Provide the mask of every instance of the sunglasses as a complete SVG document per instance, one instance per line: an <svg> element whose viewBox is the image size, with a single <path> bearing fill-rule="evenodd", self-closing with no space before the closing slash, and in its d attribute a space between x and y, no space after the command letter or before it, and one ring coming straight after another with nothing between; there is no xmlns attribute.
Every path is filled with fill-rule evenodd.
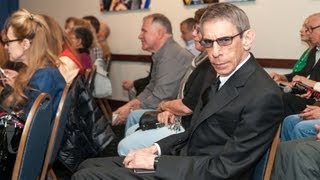
<svg viewBox="0 0 320 180"><path fill-rule="evenodd" d="M227 46L231 44L232 44L234 38L238 36L242 36L242 34L246 31L243 31L233 36L225 36L220 38L214 39L216 40L208 39L202 39L200 42L201 45L205 48L211 48L213 47L213 43L216 42L220 46Z"/></svg>
<svg viewBox="0 0 320 180"><path fill-rule="evenodd" d="M1 40L1 42L3 45L7 45L8 47L9 43L17 41L20 41L24 39L21 39L17 38L19 39L7 40Z"/></svg>

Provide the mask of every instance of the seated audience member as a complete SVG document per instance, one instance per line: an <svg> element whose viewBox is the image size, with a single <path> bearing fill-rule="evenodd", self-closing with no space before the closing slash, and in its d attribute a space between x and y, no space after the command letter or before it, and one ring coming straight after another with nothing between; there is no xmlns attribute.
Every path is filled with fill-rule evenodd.
<svg viewBox="0 0 320 180"><path fill-rule="evenodd" d="M295 139L299 139L316 135L317 131L313 128L315 124L320 124L320 107L316 106L307 105L307 106L301 113L293 115L287 116L284 120L282 125L281 136L281 140L283 141L287 141ZM298 76L293 77L293 81L296 82L300 82L312 88L313 89L312 91L320 92L320 83L314 81L302 76ZM301 96L309 98L313 95L311 91L307 91L306 93Z"/></svg>
<svg viewBox="0 0 320 180"><path fill-rule="evenodd" d="M90 57L90 53L89 48L91 47L93 38L91 31L85 27L84 27L78 26L80 27L74 27L74 28L69 34L71 41L71 42L73 46L77 51L82 64L83 64L85 69L92 69L93 65L92 61Z"/></svg>
<svg viewBox="0 0 320 180"><path fill-rule="evenodd" d="M315 180L319 179L320 175L320 125L316 125L315 128L319 133L314 137L306 138L298 140L283 142L280 143L278 147L272 173L271 180Z"/></svg>
<svg viewBox="0 0 320 180"><path fill-rule="evenodd" d="M74 26L78 25L79 27L80 23L82 26L83 21L81 19L74 17L69 17L65 20L64 29L66 33L69 33L73 30Z"/></svg>
<svg viewBox="0 0 320 180"><path fill-rule="evenodd" d="M207 53L203 50L206 50L201 46L200 41L202 37L199 31L199 22L202 15L205 11L205 7L195 12L196 16L197 22L193 32L193 36L195 43L196 41L195 47L202 53L193 60L182 80L179 88L178 99L169 101L164 101L159 104L158 111L167 111L162 114L159 114L159 122L164 124L167 126L159 128L145 131L138 130L139 124L134 125L126 131L126 137L122 140L120 142L118 146L118 154L121 156L125 156L129 151L142 148L147 147L151 145L155 142L168 136L175 132L175 133L182 132L189 127L191 116L190 114L192 113L196 105L201 93L202 87L212 82L216 76L210 63L207 57ZM175 123L174 119L176 119L175 115L182 115L185 117L176 117L179 118ZM142 137L145 140L141 141Z"/></svg>
<svg viewBox="0 0 320 180"><path fill-rule="evenodd" d="M307 17L309 18L306 18L299 32L300 32L300 37L302 42L305 42L308 46L308 47L294 65L292 71L295 73L300 71L305 67L307 63L310 50L316 46L316 44L312 43L312 41L310 39L310 33L308 30L308 21L311 16ZM283 82L289 81L288 77L289 78L295 77L289 74L283 75L273 72L269 74L275 81L279 83L285 81Z"/></svg>
<svg viewBox="0 0 320 180"><path fill-rule="evenodd" d="M3 38L3 42L8 52L10 61L17 62L21 62L25 64L18 72L9 69L5 69L5 73L7 76L5 82L7 85L1 93L0 103L4 106L21 115L25 120L39 92L45 92L51 95L53 105L52 107L53 115L47 119L43 119L49 121L54 118L62 92L65 86L65 81L55 65L59 60L54 54L53 50L57 44L52 44L50 30L46 22L41 15L32 14L26 10L22 9L13 13L8 19L5 26L5 35ZM10 165L6 172L1 172L1 179L11 179L11 174L15 160L15 154L10 154L9 161Z"/></svg>
<svg viewBox="0 0 320 180"><path fill-rule="evenodd" d="M111 52L108 44L107 39L109 37L110 33L110 29L106 23L101 21L100 22L100 26L99 31L97 35L98 41L101 47L103 52L103 56L107 62L107 64L111 56Z"/></svg>
<svg viewBox="0 0 320 180"><path fill-rule="evenodd" d="M218 3L210 5L201 19L202 44L206 49L211 64L218 74L215 82L210 85L199 100L192 117L193 122L189 130L179 134L173 135L159 141L150 147L130 152L126 157L97 158L87 160L80 165L79 171L72 176L73 180L90 179L173 179L199 179L203 180L222 179L250 179L257 163L269 147L282 119L282 101L281 92L276 84L258 63L250 52L255 35L254 31L250 27L249 21L244 11L232 4L226 3ZM154 173L134 173L140 169L154 170Z"/></svg>
<svg viewBox="0 0 320 180"><path fill-rule="evenodd" d="M99 42L98 39L97 35L100 30L100 23L98 19L94 16L85 16L81 19L88 21L93 29L92 30L93 41L92 42L92 47L90 48L90 52L91 58L93 61L94 63L98 58L102 59L105 59L105 56L103 56L103 51Z"/></svg>
<svg viewBox="0 0 320 180"><path fill-rule="evenodd" d="M55 19L51 17L46 15L42 15L46 21L48 25L51 30L53 44L56 44L54 53L58 55L61 62L61 63L57 64L60 72L64 78L66 82L66 83L70 83L79 73L84 75L84 70L85 70L81 62L78 60L77 53L73 50L71 42L67 36L67 35L60 26Z"/></svg>
<svg viewBox="0 0 320 180"><path fill-rule="evenodd" d="M193 18L187 18L180 23L180 27L181 37L184 41L186 45L186 49L195 56L197 56L201 53L200 52L199 50L195 48L195 42L193 38L193 28L196 23L197 23L195 19Z"/></svg>
<svg viewBox="0 0 320 180"><path fill-rule="evenodd" d="M96 35L96 29L91 25L91 21L74 17L70 17L66 19L65 24L65 30L67 33L71 32L74 28L79 26L84 27L90 30L92 34L93 38L91 47L90 48L90 55L93 62L98 58L104 59L103 58L103 53L101 48L98 42Z"/></svg>
<svg viewBox="0 0 320 180"><path fill-rule="evenodd" d="M301 31L304 31L305 26L306 28L307 34L305 35L309 36L309 40L311 45L307 58L305 66L298 71L294 71L290 74L282 75L271 73L270 75L276 82L281 81L282 83L291 82L293 77L297 75L306 77L312 80L320 82L320 62L318 61L320 56L320 51L317 50L317 46L320 46L320 39L318 38L318 34L320 30L319 28L313 28L320 24L320 13L315 13L317 14L313 14L307 18L306 25L303 26ZM305 110L306 105L311 105L315 103L315 101L313 98L309 98L299 97L294 95L290 93L285 93L283 99L284 97L284 110L286 116L300 113L304 108ZM297 70L299 69L301 68L297 68Z"/></svg>
<svg viewBox="0 0 320 180"><path fill-rule="evenodd" d="M142 49L153 53L152 58L153 64L151 72L151 79L149 83L146 87L137 97L118 109L114 113L119 115L113 122L113 125L118 125L126 122L130 124L130 118L127 119L128 115L135 117L140 117L146 109L156 109L162 100L168 100L176 98L178 93L179 83L181 80L192 60L192 54L183 48L176 42L174 40L172 36L172 27L168 18L161 14L156 13L144 17L141 31L139 35L142 45Z"/></svg>

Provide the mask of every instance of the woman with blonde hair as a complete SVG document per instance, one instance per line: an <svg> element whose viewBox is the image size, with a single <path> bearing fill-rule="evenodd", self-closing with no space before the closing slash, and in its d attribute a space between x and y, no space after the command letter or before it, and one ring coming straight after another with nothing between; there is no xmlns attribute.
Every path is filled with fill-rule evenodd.
<svg viewBox="0 0 320 180"><path fill-rule="evenodd" d="M46 92L52 97L52 116L47 119L48 121L54 118L62 92L65 86L65 81L56 66L59 60L53 51L56 44L52 44L52 36L47 24L42 16L33 14L24 9L22 9L13 13L8 19L5 26L5 34L3 38L3 42L8 52L10 61L15 62L21 62L25 65L17 72L6 68L4 72L6 76L5 82L7 85L1 94L0 103L4 106L19 114L24 119L27 117L30 109L39 92ZM1 179L10 178L11 176L12 167L9 166L5 173L1 172ZM13 164L15 159L14 158L9 161ZM13 153L12 157L16 157Z"/></svg>

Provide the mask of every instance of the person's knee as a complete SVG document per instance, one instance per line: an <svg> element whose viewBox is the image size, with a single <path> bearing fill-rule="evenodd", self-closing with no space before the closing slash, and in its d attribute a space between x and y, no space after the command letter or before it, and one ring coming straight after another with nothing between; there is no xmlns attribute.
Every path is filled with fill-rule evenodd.
<svg viewBox="0 0 320 180"><path fill-rule="evenodd" d="M141 113L144 111L140 110L137 110L130 112L127 119L125 127L125 131L126 131L131 127L136 124L139 123L139 120L141 116Z"/></svg>
<svg viewBox="0 0 320 180"><path fill-rule="evenodd" d="M314 127L311 127L307 125L304 123L299 123L294 127L293 132L295 138L300 138L309 137L314 135L316 135L312 132Z"/></svg>
<svg viewBox="0 0 320 180"><path fill-rule="evenodd" d="M92 159L87 159L81 163L78 167L78 170L84 169L92 166L93 164L93 162L96 162Z"/></svg>
<svg viewBox="0 0 320 180"><path fill-rule="evenodd" d="M129 152L128 143L126 140L126 138L125 138L119 142L117 150L118 150L118 155L121 156L126 156L128 153Z"/></svg>

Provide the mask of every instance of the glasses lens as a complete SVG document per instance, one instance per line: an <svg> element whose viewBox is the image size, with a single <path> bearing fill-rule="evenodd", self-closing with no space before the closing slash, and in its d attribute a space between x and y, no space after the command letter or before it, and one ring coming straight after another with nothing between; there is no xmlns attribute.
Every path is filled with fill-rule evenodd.
<svg viewBox="0 0 320 180"><path fill-rule="evenodd" d="M218 44L218 45L223 46L227 46L231 44L232 42L232 37L222 37L224 38L219 38L216 40Z"/></svg>
<svg viewBox="0 0 320 180"><path fill-rule="evenodd" d="M211 48L213 46L213 42L215 41L208 39L204 39L200 41L200 43L203 47L207 48Z"/></svg>

